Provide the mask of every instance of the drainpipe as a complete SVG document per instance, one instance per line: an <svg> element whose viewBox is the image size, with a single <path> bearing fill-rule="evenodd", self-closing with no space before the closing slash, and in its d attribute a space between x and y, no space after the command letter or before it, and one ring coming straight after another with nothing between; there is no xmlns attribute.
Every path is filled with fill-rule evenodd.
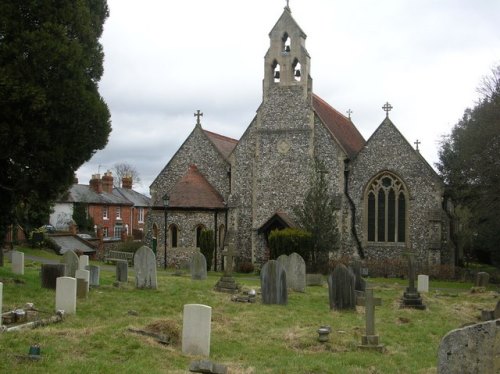
<svg viewBox="0 0 500 374"><path fill-rule="evenodd" d="M348 200L351 210L351 232L355 240L357 247L358 253L361 259L365 259L364 251L360 240L357 234L356 227L356 207L352 199L349 194L348 189L349 185L348 184L350 168L349 165L350 160L347 157L344 161L344 192Z"/></svg>

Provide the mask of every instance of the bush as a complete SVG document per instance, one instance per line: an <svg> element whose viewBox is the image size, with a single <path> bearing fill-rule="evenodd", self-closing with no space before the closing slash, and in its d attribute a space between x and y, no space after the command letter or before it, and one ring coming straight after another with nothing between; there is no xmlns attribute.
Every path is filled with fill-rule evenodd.
<svg viewBox="0 0 500 374"><path fill-rule="evenodd" d="M287 228L282 230L273 230L269 236L270 258L275 259L284 254L288 255L295 252L302 256L307 263L312 243L312 234L309 232L302 229L292 228Z"/></svg>
<svg viewBox="0 0 500 374"><path fill-rule="evenodd" d="M254 272L254 265L250 262L244 262L239 265L239 267L238 272L243 273L250 273Z"/></svg>
<svg viewBox="0 0 500 374"><path fill-rule="evenodd" d="M143 243L138 241L130 241L126 240L128 241L122 242L116 247L117 252L118 251L135 253L142 245L143 247Z"/></svg>
<svg viewBox="0 0 500 374"><path fill-rule="evenodd" d="M213 230L202 230L200 236L200 252L205 256L207 265L207 270L210 270L212 265L214 246L214 234Z"/></svg>

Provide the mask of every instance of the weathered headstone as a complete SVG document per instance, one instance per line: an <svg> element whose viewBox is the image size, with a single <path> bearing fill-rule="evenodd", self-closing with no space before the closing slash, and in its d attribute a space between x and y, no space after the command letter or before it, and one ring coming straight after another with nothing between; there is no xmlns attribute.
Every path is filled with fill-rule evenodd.
<svg viewBox="0 0 500 374"><path fill-rule="evenodd" d="M424 305L421 297L415 286L416 268L413 251L408 254L409 285L403 295L401 305L402 308L410 308L422 310L426 309L426 306Z"/></svg>
<svg viewBox="0 0 500 374"><path fill-rule="evenodd" d="M226 260L226 265L224 268L224 273L223 275L216 284L214 288L215 290L220 292L235 293L239 292L240 288L232 276L233 266L233 259L235 254L234 245L232 242L227 245L222 253Z"/></svg>
<svg viewBox="0 0 500 374"><path fill-rule="evenodd" d="M0 282L0 328L2 325L2 310L3 294L3 284L4 283Z"/></svg>
<svg viewBox="0 0 500 374"><path fill-rule="evenodd" d="M77 282L77 298L80 299L84 299L88 297L88 282L86 282L84 278L76 278Z"/></svg>
<svg viewBox="0 0 500 374"><path fill-rule="evenodd" d="M66 314L72 314L76 313L76 300L77 282L76 278L68 277L58 277L56 283L56 292L55 311L64 310Z"/></svg>
<svg viewBox="0 0 500 374"><path fill-rule="evenodd" d="M213 362L209 360L198 360L190 363L189 370L190 372L210 374L227 374L227 366Z"/></svg>
<svg viewBox="0 0 500 374"><path fill-rule="evenodd" d="M100 267L95 265L89 265L85 268L90 272L89 281L89 286L92 287L99 287L100 283Z"/></svg>
<svg viewBox="0 0 500 374"><path fill-rule="evenodd" d="M420 292L424 292L428 293L429 291L429 276L420 274L421 275L418 275L417 287L417 291Z"/></svg>
<svg viewBox="0 0 500 374"><path fill-rule="evenodd" d="M212 308L209 306L198 304L184 304L183 317L182 344L182 352L185 354L200 355L208 357L210 353L211 321L211 314Z"/></svg>
<svg viewBox="0 0 500 374"><path fill-rule="evenodd" d="M295 252L289 255L282 255L278 257L277 261L282 265L286 272L286 276L287 284L288 288L298 292L306 292L306 267L305 262L299 254Z"/></svg>
<svg viewBox="0 0 500 374"><path fill-rule="evenodd" d="M137 250L134 256L134 265L136 288L146 288L157 289L156 257L154 253L148 246L143 246Z"/></svg>
<svg viewBox="0 0 500 374"><path fill-rule="evenodd" d="M66 264L62 263L63 264L42 264L40 273L41 283L41 288L56 289L56 282L57 278L65 276L66 272Z"/></svg>
<svg viewBox="0 0 500 374"><path fill-rule="evenodd" d="M438 374L471 373L500 373L500 323L496 320L492 321L484 322L453 330L444 336L440 343L438 350Z"/></svg>
<svg viewBox="0 0 500 374"><path fill-rule="evenodd" d="M365 289L363 297L357 297L357 305L364 306L365 308L366 328L365 335L362 336L362 343L357 347L364 349L371 349L381 351L383 351L384 347L379 341L379 337L376 333L375 328L375 306L379 306L383 304L380 298L375 298L373 295L373 289Z"/></svg>
<svg viewBox="0 0 500 374"><path fill-rule="evenodd" d="M355 287L355 276L352 271L342 264L340 264L335 267L333 272L328 276L329 296L330 309L340 310L355 309L356 302Z"/></svg>
<svg viewBox="0 0 500 374"><path fill-rule="evenodd" d="M71 250L67 250L69 251L65 252L60 262L66 264L66 274L64 274L68 277L75 277L75 273L77 269L78 271L79 265L79 259L75 252Z"/></svg>
<svg viewBox="0 0 500 374"><path fill-rule="evenodd" d="M119 282L124 282L124 283L128 282L128 264L127 260L117 260L116 263L116 280Z"/></svg>
<svg viewBox="0 0 500 374"><path fill-rule="evenodd" d="M89 256L87 255L81 255L79 258L79 269L85 270L87 268L85 267L89 265Z"/></svg>
<svg viewBox="0 0 500 374"><path fill-rule="evenodd" d="M306 274L306 285L309 286L323 286L324 282L324 278L322 274L318 273L312 273L310 274Z"/></svg>
<svg viewBox="0 0 500 374"><path fill-rule="evenodd" d="M75 273L75 278L79 279L83 279L86 285L85 296L86 297L87 297L89 290L89 285L90 271L81 269L78 269Z"/></svg>
<svg viewBox="0 0 500 374"><path fill-rule="evenodd" d="M474 286L477 287L487 287L489 283L489 279L490 277L488 273L486 272L478 272L476 275L475 279L475 283Z"/></svg>
<svg viewBox="0 0 500 374"><path fill-rule="evenodd" d="M19 251L12 251L11 259L12 267L12 272L15 274L23 275L24 273L24 253Z"/></svg>
<svg viewBox="0 0 500 374"><path fill-rule="evenodd" d="M356 260L351 266L352 271L355 277L355 290L358 291L365 291L366 287L366 282L362 277L362 265L360 261Z"/></svg>
<svg viewBox="0 0 500 374"><path fill-rule="evenodd" d="M264 304L277 304L286 305L288 300L287 281L285 270L280 263L275 260L270 260L262 267L260 275L262 300Z"/></svg>
<svg viewBox="0 0 500 374"><path fill-rule="evenodd" d="M481 313L481 320L484 321L488 321L498 319L500 319L500 301L498 301L494 310L482 310Z"/></svg>
<svg viewBox="0 0 500 374"><path fill-rule="evenodd" d="M191 279L196 280L203 280L207 278L207 265L205 256L201 253L201 252L197 251L193 254L190 265L191 277Z"/></svg>

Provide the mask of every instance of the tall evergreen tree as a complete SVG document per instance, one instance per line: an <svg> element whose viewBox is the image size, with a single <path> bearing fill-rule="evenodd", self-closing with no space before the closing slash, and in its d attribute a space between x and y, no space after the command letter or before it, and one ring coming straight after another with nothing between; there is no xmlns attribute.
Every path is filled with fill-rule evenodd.
<svg viewBox="0 0 500 374"><path fill-rule="evenodd" d="M65 1L43 0L5 0L0 3L0 246L3 242L6 226L13 222L15 207L27 208L34 199L39 204L48 204L60 193L69 187L73 180L74 172L97 151L106 145L111 128L109 110L98 91L98 83L103 73L103 50L99 41L108 12L107 0L85 0Z"/></svg>

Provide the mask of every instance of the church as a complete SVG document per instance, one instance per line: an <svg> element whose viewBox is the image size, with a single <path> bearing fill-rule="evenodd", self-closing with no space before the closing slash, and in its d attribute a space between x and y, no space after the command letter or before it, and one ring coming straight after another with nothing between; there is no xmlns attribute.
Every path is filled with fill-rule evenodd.
<svg viewBox="0 0 500 374"><path fill-rule="evenodd" d="M297 226L294 207L301 205L310 187L314 161L318 160L325 166L328 188L338 207L337 218L340 241L336 253L358 258L390 259L412 250L418 261L427 264L454 264L454 250L449 237L450 220L446 210L443 182L426 160L409 143L389 118L390 104L384 104L385 118L369 139L364 139L350 118L340 113L314 93L310 69L310 57L306 48L306 35L291 15L290 9L287 5L269 34L270 44L264 59L263 100L239 141L201 128L201 111L197 111L194 129L150 186L152 205L145 232L147 244L157 249L158 263L179 266L188 259L198 246L202 229L213 230L215 239L214 249L219 264L225 236L229 231L236 250L236 265L245 263L262 264L269 259L267 239L271 230Z"/></svg>

